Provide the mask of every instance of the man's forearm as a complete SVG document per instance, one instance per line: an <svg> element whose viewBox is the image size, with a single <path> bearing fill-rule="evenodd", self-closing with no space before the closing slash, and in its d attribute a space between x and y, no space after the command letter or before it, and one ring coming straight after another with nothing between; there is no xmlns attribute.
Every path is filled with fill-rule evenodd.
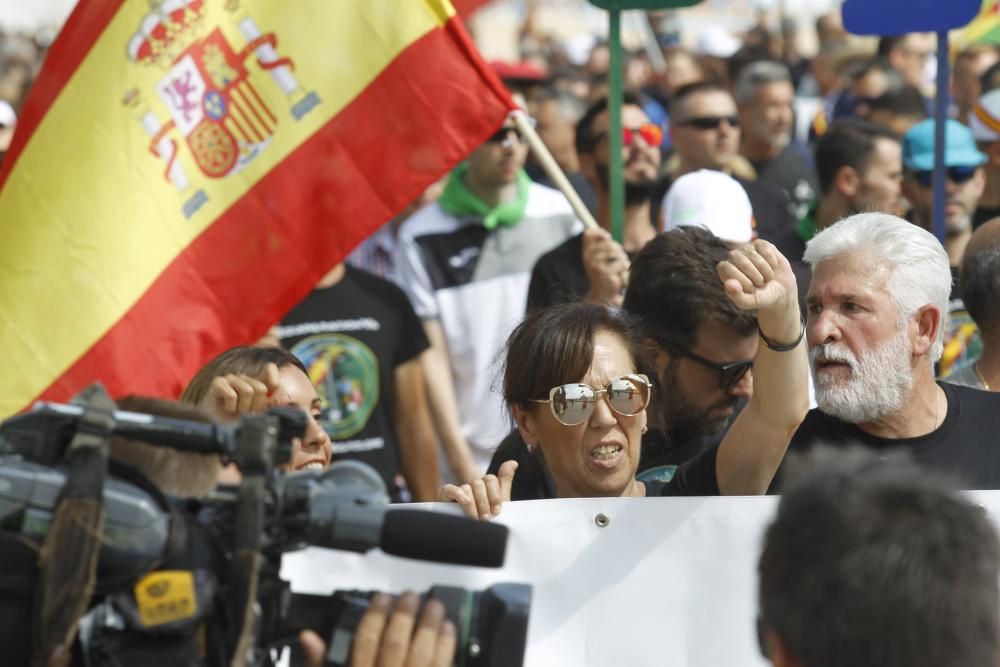
<svg viewBox="0 0 1000 667"><path fill-rule="evenodd" d="M747 495L765 493L785 454L792 436L808 410L808 362L804 337L793 350L777 351L769 348L761 340L754 366L754 395L724 439L718 455L717 469L720 492L726 495ZM761 332L775 345L790 344L796 341L803 326L797 304L793 299L792 304L781 309L759 314Z"/></svg>
<svg viewBox="0 0 1000 667"><path fill-rule="evenodd" d="M796 348L788 351L774 351L761 339L754 367L755 392L752 400L760 403L763 417L773 420L776 427L786 425L794 431L808 410L808 384L809 370L804 331L805 325L795 296L787 301L759 312L758 319L761 335L776 346L788 345L798 341Z"/></svg>

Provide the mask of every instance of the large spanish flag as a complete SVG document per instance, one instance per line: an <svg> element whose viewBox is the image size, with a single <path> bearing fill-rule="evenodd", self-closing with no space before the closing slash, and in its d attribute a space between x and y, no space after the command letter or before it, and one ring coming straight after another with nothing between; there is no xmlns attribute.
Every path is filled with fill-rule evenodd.
<svg viewBox="0 0 1000 667"><path fill-rule="evenodd" d="M114 394L126 392L171 396L211 357L231 345L254 341L301 298L332 265L495 130L513 105L501 83L483 63L447 0L81 0L53 47L26 104L0 179L0 416L11 414L36 399L63 400L98 379Z"/></svg>

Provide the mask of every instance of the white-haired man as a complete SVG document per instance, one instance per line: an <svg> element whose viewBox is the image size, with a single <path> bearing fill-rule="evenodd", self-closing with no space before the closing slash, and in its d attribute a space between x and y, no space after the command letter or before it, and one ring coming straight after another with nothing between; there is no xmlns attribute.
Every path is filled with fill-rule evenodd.
<svg viewBox="0 0 1000 667"><path fill-rule="evenodd" d="M1000 489L1000 449L996 445L995 415L1000 411L1000 399L994 394L935 382L934 363L942 356L942 319L947 310L951 281L948 258L942 246L929 232L890 214L867 213L851 216L823 230L808 243L804 258L814 273L807 297L807 337L818 408L811 411L792 439L791 449L805 449L817 443L844 444L858 443L879 450L894 447L906 448L921 465L957 475L966 489Z"/></svg>

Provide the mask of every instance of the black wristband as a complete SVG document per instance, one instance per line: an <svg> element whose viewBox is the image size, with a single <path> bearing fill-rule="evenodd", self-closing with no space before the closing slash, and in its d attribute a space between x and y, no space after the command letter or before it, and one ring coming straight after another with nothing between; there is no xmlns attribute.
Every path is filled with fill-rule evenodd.
<svg viewBox="0 0 1000 667"><path fill-rule="evenodd" d="M768 349L777 352L786 352L796 349L801 342L805 333L805 319L800 314L800 334L794 342L787 344L778 344L768 339L760 328L758 322L758 333L760 339Z"/></svg>

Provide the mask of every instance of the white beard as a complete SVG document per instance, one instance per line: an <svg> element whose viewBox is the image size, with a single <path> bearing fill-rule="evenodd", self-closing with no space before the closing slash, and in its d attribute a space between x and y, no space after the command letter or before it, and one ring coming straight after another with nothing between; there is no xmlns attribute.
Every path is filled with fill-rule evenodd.
<svg viewBox="0 0 1000 667"><path fill-rule="evenodd" d="M814 380L817 405L823 412L849 423L862 423L871 422L901 410L914 384L911 365L911 348L905 327L882 345L856 356L845 348L832 344L819 345L809 351L810 365ZM835 378L829 373L817 374L816 363L823 360L842 362L850 365L850 376L846 379Z"/></svg>

